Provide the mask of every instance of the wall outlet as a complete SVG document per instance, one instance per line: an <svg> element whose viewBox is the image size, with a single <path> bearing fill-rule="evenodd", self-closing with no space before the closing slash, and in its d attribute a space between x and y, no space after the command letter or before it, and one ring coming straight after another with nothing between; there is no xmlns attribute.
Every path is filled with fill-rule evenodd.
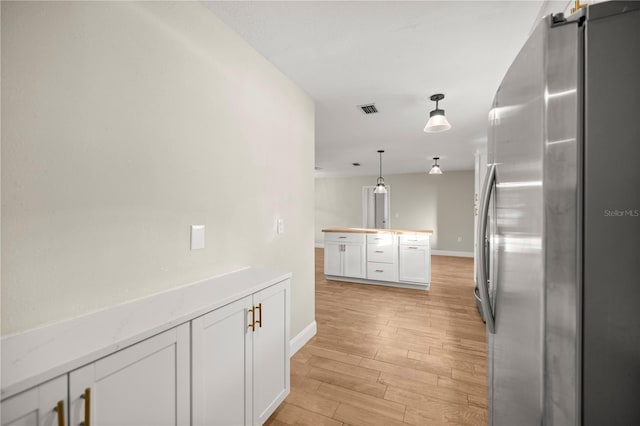
<svg viewBox="0 0 640 426"><path fill-rule="evenodd" d="M462 236L458 236L457 241L458 243L462 242L463 239Z"/></svg>

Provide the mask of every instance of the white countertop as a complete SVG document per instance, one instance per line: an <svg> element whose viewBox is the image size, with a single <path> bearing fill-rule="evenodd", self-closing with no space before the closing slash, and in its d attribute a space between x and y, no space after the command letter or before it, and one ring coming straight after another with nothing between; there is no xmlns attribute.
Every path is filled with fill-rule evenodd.
<svg viewBox="0 0 640 426"><path fill-rule="evenodd" d="M418 230L396 229L389 229L367 228L329 228L325 229L322 229L322 232L355 233L364 233L387 234L402 235L421 234L425 234L429 235L433 234L433 230Z"/></svg>
<svg viewBox="0 0 640 426"><path fill-rule="evenodd" d="M162 332L269 286L290 278L292 274L254 268L247 268L166 291L65 321L4 337L1 342L1 398L3 399L63 374L146 338Z"/></svg>

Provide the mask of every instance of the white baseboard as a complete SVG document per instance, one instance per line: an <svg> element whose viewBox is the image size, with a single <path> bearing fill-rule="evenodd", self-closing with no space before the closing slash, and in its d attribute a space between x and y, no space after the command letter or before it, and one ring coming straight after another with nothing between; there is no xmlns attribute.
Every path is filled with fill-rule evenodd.
<svg viewBox="0 0 640 426"><path fill-rule="evenodd" d="M314 320L299 333L294 337L290 341L290 356L292 356L308 342L312 338L316 335L317 331L317 324L315 320Z"/></svg>
<svg viewBox="0 0 640 426"><path fill-rule="evenodd" d="M433 255L447 256L460 257L464 257L473 258L475 253L471 252L454 251L438 250L432 250L431 253Z"/></svg>
<svg viewBox="0 0 640 426"><path fill-rule="evenodd" d="M324 243L320 242L315 242L315 248L324 248Z"/></svg>

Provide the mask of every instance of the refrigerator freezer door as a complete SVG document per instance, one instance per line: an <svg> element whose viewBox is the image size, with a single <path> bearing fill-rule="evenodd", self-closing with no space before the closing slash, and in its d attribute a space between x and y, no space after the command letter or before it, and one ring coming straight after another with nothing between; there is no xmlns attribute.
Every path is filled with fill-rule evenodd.
<svg viewBox="0 0 640 426"><path fill-rule="evenodd" d="M640 425L640 165L640 30L640 11L638 3L608 2L591 9L586 31L586 54L585 189L584 282L584 325L583 422L584 426L601 425ZM595 12L618 12L599 19Z"/></svg>

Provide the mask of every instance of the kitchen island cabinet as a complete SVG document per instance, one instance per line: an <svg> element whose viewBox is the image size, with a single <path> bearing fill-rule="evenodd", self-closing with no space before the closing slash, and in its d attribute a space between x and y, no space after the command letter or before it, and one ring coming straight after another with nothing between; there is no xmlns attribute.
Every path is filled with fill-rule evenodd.
<svg viewBox="0 0 640 426"><path fill-rule="evenodd" d="M324 229L325 275L328 279L369 284L376 284L419 289L429 289L431 276L430 237L433 231L427 230L373 229L361 228L331 228ZM358 265L349 267L347 259L351 259L351 265Z"/></svg>
<svg viewBox="0 0 640 426"><path fill-rule="evenodd" d="M337 232L333 233L325 234L325 274L335 276L355 278L366 278L366 256L365 249L366 247L364 235L355 233L347 233Z"/></svg>

